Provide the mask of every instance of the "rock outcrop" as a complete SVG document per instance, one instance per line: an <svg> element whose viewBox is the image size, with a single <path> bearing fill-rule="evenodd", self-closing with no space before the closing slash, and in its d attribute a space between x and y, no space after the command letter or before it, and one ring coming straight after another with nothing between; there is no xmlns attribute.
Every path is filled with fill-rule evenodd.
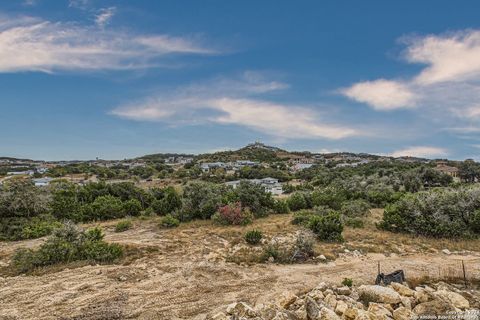
<svg viewBox="0 0 480 320"><path fill-rule="evenodd" d="M332 286L322 282L312 290L301 295L296 295L291 292L287 292L280 296L277 302L269 305L260 305L256 309L243 302L233 303L226 308L226 312L215 315L206 319L213 320L340 320L365 320L380 319L409 320L421 315L425 316L446 315L454 311L459 319L463 319L462 315L480 314L480 310L474 308L480 298L480 292L472 290L461 290L444 283L439 283L433 286L419 286L413 289L406 284L393 283L386 287L375 285L363 285L355 288Z"/></svg>

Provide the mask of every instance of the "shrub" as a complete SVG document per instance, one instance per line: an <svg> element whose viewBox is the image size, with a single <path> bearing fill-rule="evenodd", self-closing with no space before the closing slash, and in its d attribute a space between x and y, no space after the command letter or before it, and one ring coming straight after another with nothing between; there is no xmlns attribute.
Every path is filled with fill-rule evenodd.
<svg viewBox="0 0 480 320"><path fill-rule="evenodd" d="M386 207L382 221L379 226L384 229L395 232L402 232L439 238L440 237L453 238L478 236L480 234L478 209L480 211L480 188L476 187L472 188L467 188L463 187L458 189L434 189L406 195L397 202Z"/></svg>
<svg viewBox="0 0 480 320"><path fill-rule="evenodd" d="M17 250L12 259L12 264L17 271L22 273L30 271L38 267L46 266L58 263L85 260L93 262L111 262L123 255L123 249L117 244L109 244L103 241L103 234L100 228L95 228L85 231L79 228L72 223L67 222L60 228L55 230L51 236L37 250L27 249Z"/></svg>
<svg viewBox="0 0 480 320"><path fill-rule="evenodd" d="M364 227L364 223L362 219L358 218L345 217L347 218L344 219L344 224L349 227L354 228L362 228Z"/></svg>
<svg viewBox="0 0 480 320"><path fill-rule="evenodd" d="M220 224L227 225L245 225L251 223L253 219L253 216L249 209L250 208L243 208L239 202L235 202L237 203L230 204L220 207L218 211L212 218L215 222Z"/></svg>
<svg viewBox="0 0 480 320"><path fill-rule="evenodd" d="M244 237L246 242L249 244L254 245L259 244L263 236L262 232L258 230L251 230L247 232L246 232Z"/></svg>
<svg viewBox="0 0 480 320"><path fill-rule="evenodd" d="M308 224L309 228L317 235L318 239L325 241L343 241L342 233L343 231L343 225L339 213L334 212L323 215L316 215L312 216Z"/></svg>
<svg viewBox="0 0 480 320"><path fill-rule="evenodd" d="M340 212L344 215L350 217L358 217L363 216L369 212L370 207L369 203L364 200L360 199L356 200L354 200L346 202L342 205Z"/></svg>
<svg viewBox="0 0 480 320"><path fill-rule="evenodd" d="M315 254L313 247L314 243L312 238L308 235L302 232L297 235L295 243L292 250L293 251L292 258L293 262L296 262L305 261L314 256Z"/></svg>
<svg viewBox="0 0 480 320"><path fill-rule="evenodd" d="M84 207L84 217L87 221L96 220L104 220L120 218L125 216L124 208L122 201L118 198L114 197L110 195L102 196L95 198L94 202Z"/></svg>
<svg viewBox="0 0 480 320"><path fill-rule="evenodd" d="M300 210L302 211L295 212L293 216L292 223L292 224L299 225L307 225L310 219L314 214L312 210Z"/></svg>
<svg viewBox="0 0 480 320"><path fill-rule="evenodd" d="M178 209L182 208L182 201L180 196L173 187L167 187L159 192L157 196L157 200L152 203L152 207L157 214L163 215L171 213Z"/></svg>
<svg viewBox="0 0 480 320"><path fill-rule="evenodd" d="M289 207L286 201L284 200L279 199L274 201L274 213L281 214L288 214L290 211Z"/></svg>
<svg viewBox="0 0 480 320"><path fill-rule="evenodd" d="M324 189L315 190L312 194L312 200L313 206L327 206L335 210L339 210L341 207L344 201L346 201L346 196L342 189L336 188L322 188Z"/></svg>
<svg viewBox="0 0 480 320"><path fill-rule="evenodd" d="M174 228L179 226L180 225L180 221L176 218L171 215L172 214L168 214L161 218L160 222L160 226L166 228Z"/></svg>
<svg viewBox="0 0 480 320"><path fill-rule="evenodd" d="M118 222L115 226L115 232L122 232L128 230L132 228L132 222L129 220L125 220Z"/></svg>
<svg viewBox="0 0 480 320"><path fill-rule="evenodd" d="M306 209L308 208L308 204L306 199L304 193L300 192L294 192L287 200L287 204L290 210L295 211Z"/></svg>
<svg viewBox="0 0 480 320"><path fill-rule="evenodd" d="M185 187L183 195L184 199L182 207L182 211L179 216L183 222L184 221L197 218L204 219L210 219L216 212L222 203L222 194L224 190L223 187L212 183L202 182L191 182Z"/></svg>
<svg viewBox="0 0 480 320"><path fill-rule="evenodd" d="M270 210L274 208L275 202L270 193L265 191L264 187L258 184L253 183L246 181L241 181L238 187L234 189L230 196L229 202L239 202L243 208L249 208L250 210L256 218L267 216Z"/></svg>
<svg viewBox="0 0 480 320"><path fill-rule="evenodd" d="M123 203L123 209L124 215L137 216L141 214L142 208L140 201L139 201L135 199L131 199L126 201Z"/></svg>
<svg viewBox="0 0 480 320"><path fill-rule="evenodd" d="M352 287L353 285L353 280L349 278L344 278L342 282L342 285L349 287Z"/></svg>

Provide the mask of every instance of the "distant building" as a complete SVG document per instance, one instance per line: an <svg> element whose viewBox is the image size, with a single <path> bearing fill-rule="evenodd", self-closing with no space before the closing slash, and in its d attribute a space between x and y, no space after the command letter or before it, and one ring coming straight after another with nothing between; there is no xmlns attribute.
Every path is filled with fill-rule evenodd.
<svg viewBox="0 0 480 320"><path fill-rule="evenodd" d="M48 186L53 179L51 178L46 177L44 178L33 179L33 182L35 186L40 187Z"/></svg>
<svg viewBox="0 0 480 320"><path fill-rule="evenodd" d="M32 170L28 170L26 171L17 171L7 172L7 175L33 175L35 172Z"/></svg>
<svg viewBox="0 0 480 320"><path fill-rule="evenodd" d="M279 182L278 179L268 177L268 178L259 179L239 180L231 181L224 183L228 186L230 186L234 189L238 187L240 185L241 181L245 181L256 184L260 185L264 187L265 191L270 193L274 195L279 195L283 194L283 190L282 186Z"/></svg>
<svg viewBox="0 0 480 320"><path fill-rule="evenodd" d="M298 163L289 168L293 171L299 171L307 169L313 166L315 164L311 163Z"/></svg>
<svg viewBox="0 0 480 320"><path fill-rule="evenodd" d="M445 174L447 174L456 179L460 178L459 177L459 169L456 167L450 166L446 164L448 163L444 161L441 161L437 162L436 170Z"/></svg>
<svg viewBox="0 0 480 320"><path fill-rule="evenodd" d="M221 168L225 168L228 166L223 162L214 162L212 163L204 163L200 164L200 167L203 172L208 172L213 169Z"/></svg>

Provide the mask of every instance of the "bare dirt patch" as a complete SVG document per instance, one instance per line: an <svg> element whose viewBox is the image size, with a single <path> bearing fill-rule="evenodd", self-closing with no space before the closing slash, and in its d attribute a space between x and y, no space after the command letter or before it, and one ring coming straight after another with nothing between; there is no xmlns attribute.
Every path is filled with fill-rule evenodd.
<svg viewBox="0 0 480 320"><path fill-rule="evenodd" d="M262 230L267 238L292 235L299 227L290 224L291 215L276 215L255 221L253 225L242 227L222 227L213 225L208 221L199 221L183 224L175 230L159 229L157 219L135 220L133 229L120 233L113 233L114 222L101 224L107 232L106 241L127 245L130 255L119 265L77 265L57 266L32 275L0 278L0 319L203 319L206 315L223 309L226 304L236 301L244 301L253 304L276 300L283 291L303 292L312 288L321 281L340 283L344 277L352 278L356 284L374 281L379 260L383 271L388 272L398 269L404 269L408 277L439 274L439 270L449 267L456 270L463 259L470 277L480 278L480 255L472 250L480 247L479 241L438 241L377 231L371 223L363 229L347 229L344 233L346 244L316 244L316 254L324 254L333 259L326 263L315 262L293 265L261 264L248 265L226 262L233 246L244 243L243 236L246 231L254 228ZM39 246L41 240L0 243L0 263L6 266L15 248ZM445 248L468 251L447 255L439 251ZM351 252L358 249L360 255L346 254L345 249Z"/></svg>

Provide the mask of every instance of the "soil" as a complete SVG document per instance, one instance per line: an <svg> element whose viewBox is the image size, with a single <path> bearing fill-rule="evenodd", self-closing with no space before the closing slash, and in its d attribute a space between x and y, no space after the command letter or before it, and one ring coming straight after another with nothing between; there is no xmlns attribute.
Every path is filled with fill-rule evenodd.
<svg viewBox="0 0 480 320"><path fill-rule="evenodd" d="M409 279L451 275L461 273L461 260L465 263L468 279L480 279L480 254L473 249L480 248L477 241L452 243L450 250L461 247L463 251L446 255L440 250L445 243L376 231L369 225L364 229L348 229L344 232L346 240L344 244L316 244L315 251L333 259L322 263L317 259L307 263L282 265L273 263L262 264L232 263L229 258L234 247L247 247L242 238L245 231L255 228L263 231L267 238L292 235L300 228L290 224L291 215L276 215L255 221L254 226L240 227L225 227L215 226L209 221L186 223L175 229L160 229L156 219L135 220L133 229L120 233L113 233L114 222L102 224L106 232L106 240L127 246L127 258L115 265L87 265L83 263L50 267L31 275L9 276L6 272L0 279L0 319L201 319L224 309L227 304L237 301L245 301L252 305L276 301L284 291L304 292L313 288L321 281L339 283L345 278L353 278L354 284L371 283L375 280L379 261L382 272L390 272L402 268ZM7 266L14 250L21 247L35 247L41 244L43 239L15 242L0 242L0 266Z"/></svg>

